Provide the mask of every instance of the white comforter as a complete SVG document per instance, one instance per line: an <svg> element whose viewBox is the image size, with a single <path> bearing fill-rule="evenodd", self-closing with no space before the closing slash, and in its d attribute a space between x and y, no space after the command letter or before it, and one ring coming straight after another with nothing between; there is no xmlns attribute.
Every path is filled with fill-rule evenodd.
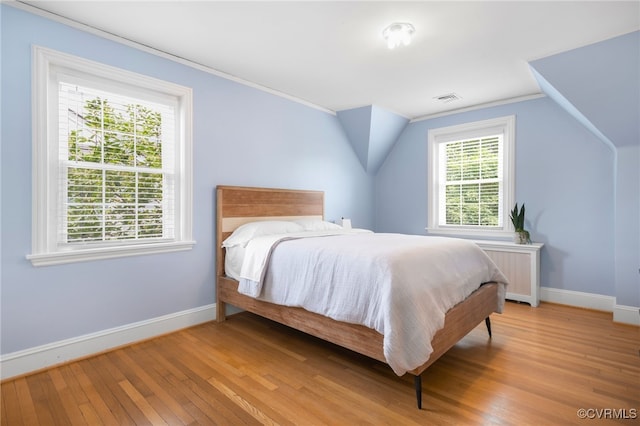
<svg viewBox="0 0 640 426"><path fill-rule="evenodd" d="M418 367L427 361L432 351L431 341L436 332L443 327L446 312L467 297L483 283L490 281L499 281L499 304L495 310L500 313L503 307L506 279L491 260L475 243L461 239L395 234L358 233L352 234L305 238L286 236L258 237L247 245L239 292L277 304L300 307L341 321L365 325L384 335L384 354L388 363L397 375L401 375Z"/></svg>

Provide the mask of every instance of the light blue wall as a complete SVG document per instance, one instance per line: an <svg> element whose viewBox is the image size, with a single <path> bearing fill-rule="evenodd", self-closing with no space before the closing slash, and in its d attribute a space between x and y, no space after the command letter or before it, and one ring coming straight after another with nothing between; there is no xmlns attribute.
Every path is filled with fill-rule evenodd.
<svg viewBox="0 0 640 426"><path fill-rule="evenodd" d="M214 256L214 187L219 184L281 187L325 190L326 218L351 217L356 226L372 228L373 182L361 166L335 116L204 72L199 70L86 33L5 5L0 5L2 46L1 189L1 350L3 354L215 303ZM31 48L35 44L191 87L194 93L194 238L198 243L192 251L35 268L25 258L31 247Z"/></svg>
<svg viewBox="0 0 640 426"><path fill-rule="evenodd" d="M615 267L616 299L618 304L633 307L640 307L640 143L634 146L625 146L617 149L616 219L616 233Z"/></svg>
<svg viewBox="0 0 640 426"><path fill-rule="evenodd" d="M408 119L373 105L366 106L337 112L337 116L361 163L367 172L371 175L375 175L396 141L399 134L409 121Z"/></svg>
<svg viewBox="0 0 640 426"><path fill-rule="evenodd" d="M614 150L616 159L614 212L615 210L615 286L616 304L633 307L640 307L640 153L640 147L640 30L631 33L555 55L540 59L531 63L535 73L546 81L541 88L555 99L561 98L560 105L589 128L593 129L595 134Z"/></svg>
<svg viewBox="0 0 640 426"><path fill-rule="evenodd" d="M371 135L371 124L372 106L366 106L337 112L337 117L343 128L360 162L365 170L369 170L369 143Z"/></svg>
<svg viewBox="0 0 640 426"><path fill-rule="evenodd" d="M429 129L509 115L516 115L516 200L520 203L525 202L527 207L526 229L530 229L532 240L545 243L541 256L541 286L612 296L614 295L614 187L615 171L614 152L549 98L532 100L411 123L405 129L376 177L376 230L380 232L396 232L424 234L427 220L427 134Z"/></svg>
<svg viewBox="0 0 640 426"><path fill-rule="evenodd" d="M386 157L393 147L398 136L410 120L406 118L381 108L373 106L371 113L372 117L371 122L371 128L370 151L369 155L371 166L367 169L375 175L386 158Z"/></svg>
<svg viewBox="0 0 640 426"><path fill-rule="evenodd" d="M628 34L533 61L530 65L539 73L574 107L617 147L638 145L640 140L640 128L638 124L640 107L640 30Z"/></svg>

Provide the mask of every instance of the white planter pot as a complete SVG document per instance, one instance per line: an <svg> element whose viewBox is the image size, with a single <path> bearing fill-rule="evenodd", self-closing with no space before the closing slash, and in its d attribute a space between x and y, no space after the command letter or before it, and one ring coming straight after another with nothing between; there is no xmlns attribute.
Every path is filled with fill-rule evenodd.
<svg viewBox="0 0 640 426"><path fill-rule="evenodd" d="M514 243L519 244L527 244L531 243L529 233L526 231L516 231L515 233L514 231L513 239Z"/></svg>

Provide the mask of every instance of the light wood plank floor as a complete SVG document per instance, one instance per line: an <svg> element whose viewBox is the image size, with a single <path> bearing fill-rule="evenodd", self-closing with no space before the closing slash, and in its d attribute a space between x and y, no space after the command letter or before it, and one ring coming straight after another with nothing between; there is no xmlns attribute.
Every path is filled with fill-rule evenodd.
<svg viewBox="0 0 640 426"><path fill-rule="evenodd" d="M640 424L640 328L613 323L609 314L543 303L538 309L524 304L507 303L504 315L492 315L493 339L489 341L483 323L423 374L423 410L416 409L412 376L398 377L385 365L247 313L235 315L222 324L209 323L1 384L1 425L136 425L335 424L339 425L372 424L408 425L413 424L497 425ZM589 419L580 418L582 408Z"/></svg>

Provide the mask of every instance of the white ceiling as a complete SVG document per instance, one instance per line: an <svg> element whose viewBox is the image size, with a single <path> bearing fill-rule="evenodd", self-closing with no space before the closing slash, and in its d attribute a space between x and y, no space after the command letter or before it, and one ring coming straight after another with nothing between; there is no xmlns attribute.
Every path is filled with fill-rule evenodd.
<svg viewBox="0 0 640 426"><path fill-rule="evenodd" d="M414 118L541 93L526 63L533 60L600 41L640 29L640 1L626 2L604 1L517 1L485 2L432 1L412 2L385 1L325 2L295 1L280 2L158 1L31 1L22 2L179 57L332 111L375 105L410 118ZM382 31L390 22L411 22L417 30L411 46L389 50L382 38ZM434 97L454 92L461 100L443 104Z"/></svg>

